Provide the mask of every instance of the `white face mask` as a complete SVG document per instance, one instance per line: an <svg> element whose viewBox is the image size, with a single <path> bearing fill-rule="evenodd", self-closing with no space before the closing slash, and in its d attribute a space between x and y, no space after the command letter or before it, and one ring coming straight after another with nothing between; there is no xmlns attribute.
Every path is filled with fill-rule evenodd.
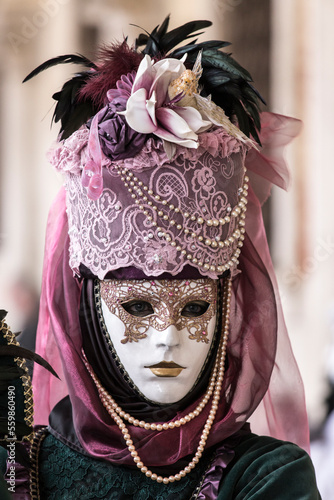
<svg viewBox="0 0 334 500"><path fill-rule="evenodd" d="M207 358L214 335L216 321L217 291L216 281L209 279L197 280L106 280L100 282L102 310L107 329L117 355L132 380L145 397L155 402L169 404L181 400L193 387Z"/></svg>

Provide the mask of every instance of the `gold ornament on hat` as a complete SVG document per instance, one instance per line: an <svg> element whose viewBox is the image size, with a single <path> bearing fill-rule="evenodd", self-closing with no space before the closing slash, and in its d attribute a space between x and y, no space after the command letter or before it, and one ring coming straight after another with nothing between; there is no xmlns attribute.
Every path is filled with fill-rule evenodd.
<svg viewBox="0 0 334 500"><path fill-rule="evenodd" d="M207 97L200 96L199 80L203 71L201 64L202 54L201 50L198 55L192 70L188 69L183 72L180 76L172 81L168 87L168 94L171 100L176 98L179 94L183 97L175 103L175 105L184 107L188 106L196 108L200 113L203 119L211 121L213 125L221 127L225 130L232 136L244 143L258 150L258 147L254 141L246 136L237 126L233 124L227 116L222 108L218 106L211 100L211 96Z"/></svg>

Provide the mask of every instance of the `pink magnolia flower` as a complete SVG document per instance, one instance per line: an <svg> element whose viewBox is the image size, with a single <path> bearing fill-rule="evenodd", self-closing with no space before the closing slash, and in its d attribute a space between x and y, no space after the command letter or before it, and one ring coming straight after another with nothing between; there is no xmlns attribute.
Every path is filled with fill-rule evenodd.
<svg viewBox="0 0 334 500"><path fill-rule="evenodd" d="M188 148L198 148L198 134L211 127L211 122L203 120L198 110L189 106L184 107L175 105L175 98L172 102L168 96L168 85L186 70L182 60L167 58L154 63L149 55L145 55L139 66L126 107L125 111L121 112L125 117L129 126L138 132L145 134L153 134L163 139L166 152L170 157L176 148L171 144L179 144Z"/></svg>

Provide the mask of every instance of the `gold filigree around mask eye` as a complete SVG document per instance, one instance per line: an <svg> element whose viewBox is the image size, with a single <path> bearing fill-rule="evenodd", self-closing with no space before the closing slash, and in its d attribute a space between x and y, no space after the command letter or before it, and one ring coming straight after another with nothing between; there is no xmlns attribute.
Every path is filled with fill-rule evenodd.
<svg viewBox="0 0 334 500"><path fill-rule="evenodd" d="M100 294L111 313L117 316L125 326L124 338L120 341L124 343L135 341L147 337L146 333L150 327L158 331L162 331L172 324L179 330L188 329L189 339L208 343L207 330L209 322L216 312L217 292L217 282L211 279L199 279L197 280L133 280L129 281L111 280L100 281ZM146 316L135 316L125 310L125 308L121 305L135 299L147 302L152 306L153 313ZM201 300L210 303L207 309L201 316L189 317L181 315L184 308L189 302Z"/></svg>

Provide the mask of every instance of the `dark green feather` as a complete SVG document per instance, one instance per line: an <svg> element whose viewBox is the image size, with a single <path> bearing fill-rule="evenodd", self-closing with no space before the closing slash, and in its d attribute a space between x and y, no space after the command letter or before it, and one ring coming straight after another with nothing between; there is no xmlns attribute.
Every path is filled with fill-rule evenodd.
<svg viewBox="0 0 334 500"><path fill-rule="evenodd" d="M243 68L230 56L221 51L209 49L204 51L202 55L202 64L203 68L207 66L219 68L230 73L236 77L242 78L247 81L252 81L251 76L248 71Z"/></svg>

